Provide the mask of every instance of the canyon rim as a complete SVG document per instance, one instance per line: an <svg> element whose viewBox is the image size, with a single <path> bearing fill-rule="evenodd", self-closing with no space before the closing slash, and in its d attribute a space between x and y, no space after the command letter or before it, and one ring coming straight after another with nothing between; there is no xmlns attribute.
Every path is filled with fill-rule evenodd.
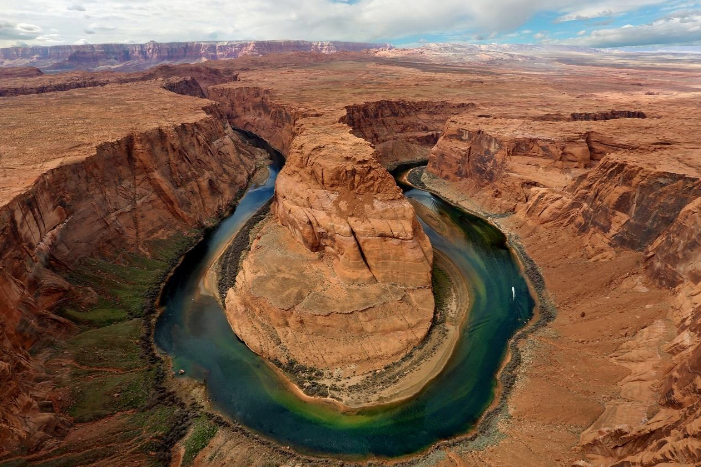
<svg viewBox="0 0 701 467"><path fill-rule="evenodd" d="M1 466L77 465L262 466L280 465L605 466L697 465L701 460L701 240L700 55L670 50L609 50L559 46L432 44L404 47L368 42L280 40L41 46L34 44L0 48L0 447Z"/></svg>

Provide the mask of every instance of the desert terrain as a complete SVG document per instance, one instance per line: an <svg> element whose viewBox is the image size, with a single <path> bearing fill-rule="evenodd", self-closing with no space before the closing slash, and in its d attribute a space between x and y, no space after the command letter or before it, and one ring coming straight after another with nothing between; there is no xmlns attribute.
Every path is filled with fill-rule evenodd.
<svg viewBox="0 0 701 467"><path fill-rule="evenodd" d="M701 462L700 352L701 278L700 247L701 171L699 62L579 51L462 50L426 47L326 53L292 52L157 67L143 72L74 71L44 75L30 68L2 69L0 76L0 348L0 465L326 465L371 464L456 466L501 465L626 466L695 465ZM270 212L253 232L238 265L235 283L221 298L233 330L248 347L285 371L290 360L323 371L352 368L352 376L379 371L406 356L429 335L435 306L431 272L438 260L416 215L420 208L405 198L387 169L418 162L408 179L452 204L489 221L504 233L528 276L539 306L527 332L509 353L513 367L487 414L474 430L405 458L360 460L310 456L260 436L209 406L206 387L178 373L154 346L153 332L160 286L185 252L230 211L265 164L266 154L237 129L259 135L285 157ZM380 387L364 399L382 396Z"/></svg>

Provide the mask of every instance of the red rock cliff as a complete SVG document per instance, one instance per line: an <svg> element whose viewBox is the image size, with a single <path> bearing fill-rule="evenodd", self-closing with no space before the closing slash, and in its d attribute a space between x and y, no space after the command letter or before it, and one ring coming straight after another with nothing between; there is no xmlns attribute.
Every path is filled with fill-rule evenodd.
<svg viewBox="0 0 701 467"><path fill-rule="evenodd" d="M557 124L527 119L498 119L483 123L469 119L451 120L431 155L426 181L439 177L491 210L514 209L519 222L540 229L576 235L584 246L586 257L593 261L613 260L623 249L641 252L642 270L655 285L674 289L677 298L668 316L677 328L676 337L659 350L654 345L665 329L663 321L641 330L612 354L611 359L632 372L621 383L621 397L606 403L604 413L581 435L580 446L594 465L636 466L657 465L682 465L701 458L701 445L698 441L701 413L698 394L699 380L701 293L700 235L701 171L696 147L656 140L658 132L647 129L643 114L638 113L583 114ZM613 124L606 122L612 118L624 119Z"/></svg>
<svg viewBox="0 0 701 467"><path fill-rule="evenodd" d="M426 101L383 100L346 106L346 115L341 118L341 123L346 123L352 128L355 135L363 138L374 145L376 158L386 167L390 168L402 163L420 161L428 159L430 150L436 143L441 134L446 120L453 115L467 112L475 108L475 104Z"/></svg>
<svg viewBox="0 0 701 467"><path fill-rule="evenodd" d="M5 449L21 443L32 449L47 436L60 435L66 427L57 414L40 412L37 401L42 395L33 382L34 375L43 373L28 353L32 346L55 331L67 330L71 325L51 312L65 300L78 301L90 296L88 289L76 289L60 276L81 260L93 256L110 258L122 250L148 254L149 242L189 228L201 226L222 214L246 183L255 166L256 150L248 146L233 132L224 118L212 109L213 114L192 122L132 134L116 141L101 144L94 155L78 162L60 166L41 175L31 187L0 208L0 292L0 315L4 317L0 329L0 371L1 413L0 438Z"/></svg>
<svg viewBox="0 0 701 467"><path fill-rule="evenodd" d="M339 371L347 375L362 374L381 368L400 359L424 339L430 327L434 306L431 288L432 249L411 205L404 197L391 176L375 159L368 143L351 135L345 125L330 123L320 118L309 118L297 123L287 162L277 180L273 210L276 221L266 225L256 239L226 300L227 315L234 330L251 349L267 358L285 363L295 362L316 368Z"/></svg>
<svg viewBox="0 0 701 467"><path fill-rule="evenodd" d="M235 85L222 85L209 88L209 98L217 102L226 115L233 126L247 131L251 131L263 138L285 155L289 152L294 134L294 127L296 122L304 113L303 109L280 103L276 101L271 91L258 87L239 87Z"/></svg>

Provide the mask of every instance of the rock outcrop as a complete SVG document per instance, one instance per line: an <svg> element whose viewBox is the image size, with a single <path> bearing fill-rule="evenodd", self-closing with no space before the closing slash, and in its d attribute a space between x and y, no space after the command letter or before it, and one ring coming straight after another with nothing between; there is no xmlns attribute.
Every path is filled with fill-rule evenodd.
<svg viewBox="0 0 701 467"><path fill-rule="evenodd" d="M73 286L64 276L87 257L118 258L120 254L133 253L148 255L151 243L188 229L205 226L226 211L253 172L258 150L249 146L232 130L224 116L206 101L164 92L156 84L136 87L111 87L112 103L137 97L148 100L151 108L162 107L164 122L158 123L157 111L153 109L146 122L136 110L131 116L135 124L142 124L142 131L129 132L116 139L79 145L81 150L64 163L39 173L34 182L2 193L20 193L0 205L0 311L3 319L0 323L0 390L3 395L0 405L0 448L8 450L22 446L31 452L51 437L65 434L66 422L62 415L44 410L40 403L47 385L36 386L46 378L40 364L29 353L33 345L71 330L72 324L53 313L62 303L89 304L95 297L89 288ZM62 144L78 137L56 127L47 143L50 147L36 153L30 144L20 144L5 156L16 163L36 163L49 154L54 157L68 154ZM88 90L82 90L62 99L50 109L69 119L91 113L91 106L107 105ZM2 147L21 138L14 128L6 127ZM16 101L4 101L11 113L14 105L30 105L26 97ZM93 139L102 134L97 121L88 136ZM113 119L111 129L116 135L122 130L120 121ZM180 124L164 123L179 118Z"/></svg>
<svg viewBox="0 0 701 467"><path fill-rule="evenodd" d="M701 198L697 197L684 206L678 213L672 224L659 235L648 247L646 251L648 258L646 265L648 275L661 285L672 288L680 285L685 282L696 284L701 283L701 238L699 234L701 230Z"/></svg>
<svg viewBox="0 0 701 467"><path fill-rule="evenodd" d="M654 258L649 271L663 283L678 284L677 269L688 270L689 264L675 256L669 237L691 227L689 213L693 212L693 202L701 196L701 183L698 176L690 176L688 170L674 170L671 155L660 152L656 156L668 159L664 164L652 163L647 156L613 154L603 159L595 168L572 183L563 194L554 194L547 190L535 190L526 207L526 212L533 217L546 216L548 221L561 221L572 225L580 234L596 234L602 236L608 245L641 251L649 248L650 257L659 249L661 256ZM685 245L693 249L693 240ZM684 209L686 214L679 220L680 214ZM665 258L670 260L670 264L663 263ZM668 232L671 227L675 232Z"/></svg>
<svg viewBox="0 0 701 467"><path fill-rule="evenodd" d="M359 43L331 41L319 42L282 40L278 41L194 42L181 42L165 43L151 42L144 44L108 44L11 47L0 49L0 66L30 66L54 70L89 70L101 68L108 70L143 70L161 63L191 63L207 60L229 59L247 55L257 56L276 53L298 52L333 53L344 51L359 51L367 49L383 49L391 47L387 44Z"/></svg>
<svg viewBox="0 0 701 467"><path fill-rule="evenodd" d="M14 67L10 68L0 68L0 79L13 78L27 78L39 76L43 75L43 73L40 69L33 67Z"/></svg>
<svg viewBox="0 0 701 467"><path fill-rule="evenodd" d="M345 126L309 119L298 126L285 167L278 177L273 210L276 223L268 224L256 239L226 300L227 316L236 333L255 352L285 364L295 363L322 369L362 373L381 368L405 355L426 336L433 316L433 297L431 289L432 249L410 203L405 199L389 173L374 159L371 146L350 134Z"/></svg>
<svg viewBox="0 0 701 467"><path fill-rule="evenodd" d="M200 97L207 94L208 88L213 85L231 82L238 80L238 73L232 70L215 68L204 64L186 65L177 66L165 65L158 66L145 72L124 73L120 72L76 72L45 75L41 73L30 76L17 76L11 73L0 74L0 97L45 93L50 92L65 91L73 89L103 86L110 84L120 84L153 80L163 80L165 86L170 86L169 90L180 93ZM190 80L187 93L182 85L176 90L174 81ZM196 83L200 90L196 90L193 83ZM0 70L16 70L14 67Z"/></svg>
<svg viewBox="0 0 701 467"><path fill-rule="evenodd" d="M386 167L391 168L402 163L423 161L428 159L430 150L436 143L441 134L446 120L451 116L473 110L476 106L471 103L458 103L426 101L382 100L346 106L346 115L341 118L341 123L345 123L353 129L353 133L373 144L375 148L375 157Z"/></svg>
<svg viewBox="0 0 701 467"><path fill-rule="evenodd" d="M217 102L233 126L248 131L254 132L284 154L289 152L294 134L294 127L297 120L304 115L304 110L277 102L271 91L258 87L231 85L212 86L209 90L208 97Z"/></svg>
<svg viewBox="0 0 701 467"><path fill-rule="evenodd" d="M570 116L570 120L575 121L602 121L625 118L638 118L642 119L646 118L646 113L639 111L624 111L613 110L606 112L588 112L572 113Z"/></svg>
<svg viewBox="0 0 701 467"><path fill-rule="evenodd" d="M532 187L545 187L559 191L598 162L603 157L614 150L633 147L633 142L621 141L613 142L606 136L590 128L583 128L574 123L560 123L508 118L486 118L463 116L448 120L441 137L431 151L427 168L427 174L458 184L462 190L493 206L497 210L514 210L517 203L523 203L529 198Z"/></svg>
<svg viewBox="0 0 701 467"><path fill-rule="evenodd" d="M607 401L602 414L581 434L580 447L594 465L634 466L691 464L701 458L701 445L698 441L701 413L698 395L701 348L701 268L700 255L701 169L698 164L698 149L690 144L656 140L656 134L638 129L638 138L631 140L624 129L646 118L642 113L605 112L572 116L572 121L554 118L486 119L482 122L463 117L449 121L442 137L432 151L428 169L429 177L440 177L492 210L513 209L519 222L538 230L549 229L574 235L583 246L585 259L594 262L610 262L627 250L639 254L640 277L621 285L647 294L650 287L674 288L676 298L668 320L658 319L622 343L609 356L610 361L626 369L629 374L620 383L620 396ZM616 118L630 119L619 128L604 121Z"/></svg>
<svg viewBox="0 0 701 467"><path fill-rule="evenodd" d="M206 96L198 81L194 78L190 77L175 77L166 79L162 83L162 87L167 90L177 94L193 96L194 97L205 98Z"/></svg>

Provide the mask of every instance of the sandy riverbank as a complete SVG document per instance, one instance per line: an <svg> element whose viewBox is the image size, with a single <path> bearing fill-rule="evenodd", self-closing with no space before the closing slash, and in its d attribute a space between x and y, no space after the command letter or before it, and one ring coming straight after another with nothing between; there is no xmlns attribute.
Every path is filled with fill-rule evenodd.
<svg viewBox="0 0 701 467"><path fill-rule="evenodd" d="M436 309L436 317L426 338L411 352L399 361L373 372L345 377L337 372L307 372L303 375L291 372L287 369L275 366L282 379L294 393L307 401L333 405L344 411L354 411L358 409L399 402L415 395L429 382L440 373L452 354L460 334L460 330L469 310L469 298L466 285L458 270L445 255L436 251L435 274L440 277L438 287L442 296L440 309ZM223 289L216 285L222 282L222 275L236 276L241 259L250 248L250 243L259 229L267 222L273 222L268 218L263 219L258 212L220 252L208 271L204 285L211 294L217 293L219 301L224 302ZM306 389L320 386L328 388L328 398L313 394ZM228 260L236 264L225 264Z"/></svg>

